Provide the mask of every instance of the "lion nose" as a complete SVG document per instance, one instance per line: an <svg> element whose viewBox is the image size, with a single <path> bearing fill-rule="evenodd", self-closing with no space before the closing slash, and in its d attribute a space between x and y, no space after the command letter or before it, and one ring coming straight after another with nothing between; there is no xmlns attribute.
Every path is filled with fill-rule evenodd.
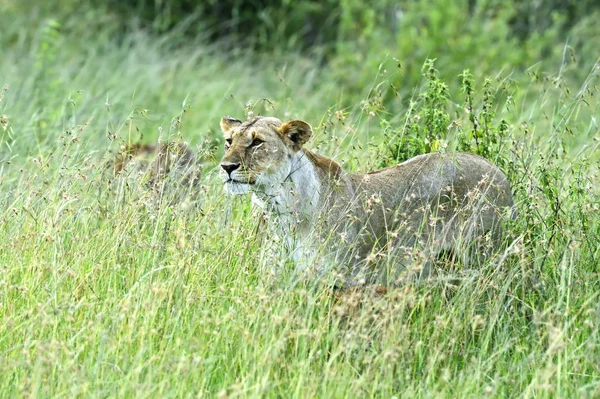
<svg viewBox="0 0 600 399"><path fill-rule="evenodd" d="M229 176L231 175L231 173L240 167L240 163L221 163L221 165L222 169L226 171Z"/></svg>

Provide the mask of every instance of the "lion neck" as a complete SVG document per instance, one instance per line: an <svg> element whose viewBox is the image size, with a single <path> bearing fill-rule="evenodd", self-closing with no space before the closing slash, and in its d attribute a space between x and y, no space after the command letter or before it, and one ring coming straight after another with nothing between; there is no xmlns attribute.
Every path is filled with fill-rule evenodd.
<svg viewBox="0 0 600 399"><path fill-rule="evenodd" d="M306 150L301 150L292 155L289 174L283 177L283 184L278 185L278 189L271 193L253 191L252 202L264 211L264 215L284 242L284 247L293 251L293 258L297 263L304 259L303 268L312 262L308 261L314 254L311 236L320 217L320 211L327 207L333 187L339 187L339 180L349 181L340 166L332 160Z"/></svg>
<svg viewBox="0 0 600 399"><path fill-rule="evenodd" d="M321 175L311 156L307 154L304 150L300 150L293 155L290 161L290 172L284 176L277 176L280 181L283 177L283 182L279 181L276 188L267 192L262 192L254 191L252 199L254 204L267 212L276 216L292 219L296 222L310 222L312 216L316 214L320 199L322 186Z"/></svg>

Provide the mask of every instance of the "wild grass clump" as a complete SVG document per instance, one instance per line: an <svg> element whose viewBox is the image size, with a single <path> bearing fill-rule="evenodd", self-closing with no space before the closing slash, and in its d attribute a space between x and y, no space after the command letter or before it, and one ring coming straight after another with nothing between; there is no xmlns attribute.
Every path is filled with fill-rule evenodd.
<svg viewBox="0 0 600 399"><path fill-rule="evenodd" d="M348 80L356 70L324 65L298 54L269 59L242 51L224 55L218 46L192 40L180 49L171 47L169 34L157 37L135 30L117 40L102 30L85 33L84 27L107 22L88 13L52 23L52 14L17 13L0 13L1 37L0 78L0 176L0 393L6 397L206 397L404 397L518 397L595 397L600 395L600 249L600 192L598 186L598 66L577 72L578 81L562 69L576 68L568 59L554 68L527 65L527 72L500 70L488 75L458 61L449 72L446 62L420 60L410 64L423 78L395 98L389 76L377 68L383 58L370 58L360 71L376 80L354 92L335 78L346 70ZM229 114L243 118L249 112L308 120L316 130L311 147L342 162L346 170L360 171L392 164L426 151L471 151L492 159L510 178L515 200L515 218L507 228L504 250L475 270L462 270L460 278L408 284L385 291L375 287L339 295L322 286L285 277L294 264L261 236L262 227L247 198L226 198L216 175L223 140L218 130L219 117ZM135 174L115 176L107 167L128 143L165 143L175 140L186 142L199 153L203 169L194 200L186 206L151 189ZM284 271L278 276L269 272L274 266ZM77 26L82 37L68 34ZM26 20L37 29L24 30Z"/></svg>

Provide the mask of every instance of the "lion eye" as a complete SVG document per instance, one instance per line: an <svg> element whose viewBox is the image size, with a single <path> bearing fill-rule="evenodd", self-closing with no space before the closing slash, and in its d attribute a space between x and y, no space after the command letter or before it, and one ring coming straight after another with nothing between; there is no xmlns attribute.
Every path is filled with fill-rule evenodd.
<svg viewBox="0 0 600 399"><path fill-rule="evenodd" d="M228 148L230 147L232 143L232 139L228 138L230 139L226 139L225 147Z"/></svg>
<svg viewBox="0 0 600 399"><path fill-rule="evenodd" d="M263 143L264 141L258 138L256 138L252 141L251 146L251 147L255 147Z"/></svg>

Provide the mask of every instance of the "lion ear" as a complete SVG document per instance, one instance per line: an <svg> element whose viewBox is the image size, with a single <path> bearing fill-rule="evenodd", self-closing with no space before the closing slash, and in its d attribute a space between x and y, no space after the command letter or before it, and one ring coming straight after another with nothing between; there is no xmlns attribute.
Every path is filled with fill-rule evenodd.
<svg viewBox="0 0 600 399"><path fill-rule="evenodd" d="M303 121L299 120L295 120L288 122L284 123L278 130L281 135L287 138L291 141L293 150L298 152L304 144L309 140L312 135L312 130L311 126L307 123Z"/></svg>
<svg viewBox="0 0 600 399"><path fill-rule="evenodd" d="M221 120L220 122L220 126L222 130L223 133L227 133L230 130L242 124L242 121L234 118L230 116L224 116Z"/></svg>

